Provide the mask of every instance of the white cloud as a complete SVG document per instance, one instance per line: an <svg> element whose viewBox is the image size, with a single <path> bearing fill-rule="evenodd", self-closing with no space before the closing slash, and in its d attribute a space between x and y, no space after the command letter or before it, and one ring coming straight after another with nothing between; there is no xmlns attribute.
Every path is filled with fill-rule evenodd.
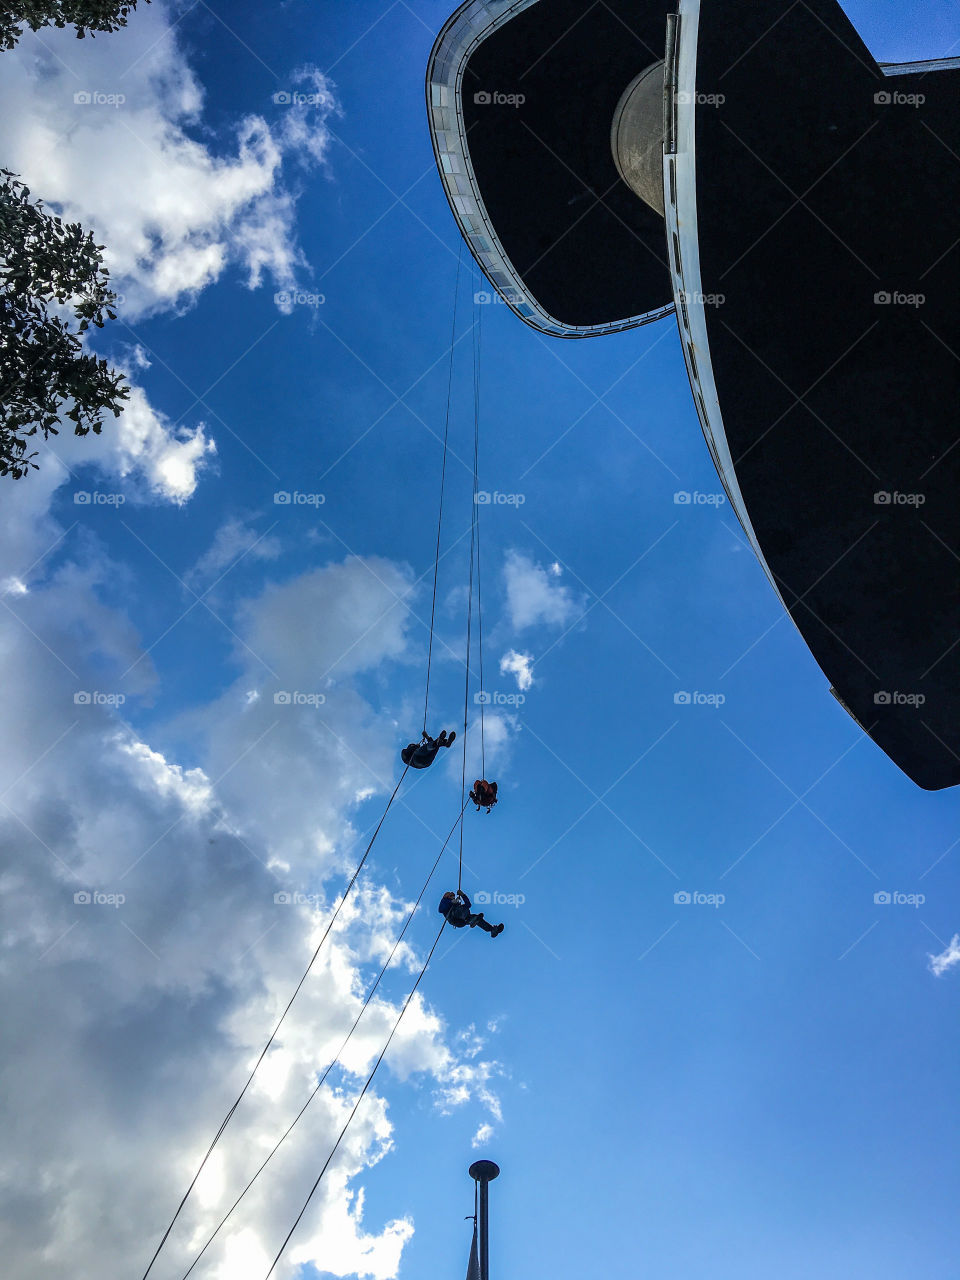
<svg viewBox="0 0 960 1280"><path fill-rule="evenodd" d="M483 1123L478 1128L472 1139L472 1147L476 1149L486 1144L492 1136L494 1132L493 1126L488 1123Z"/></svg>
<svg viewBox="0 0 960 1280"><path fill-rule="evenodd" d="M201 817L212 812L213 791L203 770L198 768L184 770L181 766L169 764L161 753L151 750L145 743L131 739L125 733L118 731L113 740L119 752L134 761L137 767L134 775L138 782L146 791L177 802L187 816Z"/></svg>
<svg viewBox="0 0 960 1280"><path fill-rule="evenodd" d="M516 715L505 713L501 710L493 711L488 707L484 708L483 725L483 738L481 743L479 707L473 707L472 719L467 736L466 771L468 782L484 776L491 781L497 779L507 771L513 742L520 731L520 725ZM446 773L448 777L459 785L463 760L460 738L452 750L443 754L447 757ZM456 731L462 734L462 726Z"/></svg>
<svg viewBox="0 0 960 1280"><path fill-rule="evenodd" d="M132 501L162 501L181 505L194 495L200 476L216 453L216 443L207 436L205 424L201 422L191 428L174 426L166 415L151 405L142 387L130 384L130 396L118 418L107 415L101 435L76 436L68 419L63 422L59 434L38 448L38 471L5 488L4 506L13 498L24 514L43 520L53 490L71 481L75 493L89 492L97 487L86 468L108 481L112 489ZM23 525L23 532L36 528L32 519Z"/></svg>
<svg viewBox="0 0 960 1280"><path fill-rule="evenodd" d="M258 533L247 521L231 516L219 528L210 547L198 560L186 577L187 582L202 582L218 578L222 572L230 568L240 560L265 561L274 559L280 554L281 546L278 538Z"/></svg>
<svg viewBox="0 0 960 1280"><path fill-rule="evenodd" d="M567 587L554 584L549 579L560 576L560 566L556 563L550 566L548 571L523 554L511 550L506 557L504 570L508 610L513 627L518 630L541 623L558 626L566 625L577 614L578 606Z"/></svg>
<svg viewBox="0 0 960 1280"><path fill-rule="evenodd" d="M324 161L331 137L326 122L338 109L330 84L311 66L292 74L291 82L309 89L292 104L264 103L263 112L238 119L225 145L211 146L202 133L204 94L180 46L178 28L167 5L157 2L132 14L126 29L100 38L77 41L72 32L48 28L36 36L26 33L17 50L5 54L0 110L5 123L4 164L24 177L33 193L96 232L117 292L123 296L118 313L127 321L170 308L184 309L232 264L241 268L251 289L268 273L280 290L293 289L304 260L295 237L295 196L282 183L285 160L314 164ZM97 100L97 95L125 99L118 106ZM94 100L76 102L78 93Z"/></svg>
<svg viewBox="0 0 960 1280"><path fill-rule="evenodd" d="M261 111L238 118L215 139L205 127L203 91L181 45L180 13L159 0L131 15L127 27L102 38L77 41L72 31L47 27L40 34L25 33L17 49L6 54L0 90L0 113L5 123L5 164L25 178L34 196L92 231L104 248L121 319L106 327L103 338L130 338L122 324L167 310L184 310L231 266L239 269L251 289L269 276L279 290L289 294L306 265L295 235L296 195L285 177L291 165L314 166L325 163L331 138L327 123L339 110L332 84L309 64L289 74L292 102L263 101ZM89 462L123 484L124 494L182 503L194 494L199 474L216 450L202 423L177 427L150 404L143 389L135 385L119 420L107 419L102 437L70 442L68 422L51 451L69 467ZM125 361L134 372L151 367L150 357L141 343L129 341ZM50 479L62 484L64 473L54 466ZM38 462L51 467L43 448Z"/></svg>
<svg viewBox="0 0 960 1280"><path fill-rule="evenodd" d="M130 351L130 359L132 363L137 369L144 370L151 367L152 362L149 358L145 349L139 344L132 344Z"/></svg>
<svg viewBox="0 0 960 1280"><path fill-rule="evenodd" d="M405 630L408 618L407 601L414 587L411 570L380 557L348 557L341 563L305 573L295 581L268 585L262 597L242 611L249 645L269 665L286 670L305 689L308 681L342 680L389 658L401 658L406 646Z"/></svg>
<svg viewBox="0 0 960 1280"><path fill-rule="evenodd" d="M532 654L511 649L501 657L499 668L501 674L513 674L516 678L519 691L525 691L533 685L533 676L532 672L533 658Z"/></svg>
<svg viewBox="0 0 960 1280"><path fill-rule="evenodd" d="M61 435L42 450L41 471L5 488L0 527L6 609L0 611L0 651L18 678L0 685L0 843L3 849L0 972L6 1035L0 1192L7 1206L3 1266L12 1280L139 1274L228 1102L291 993L358 851L361 799L382 795L396 764L393 720L366 697L363 676L406 658L410 570L386 560L352 558L266 589L236 615L238 678L215 700L148 734L134 730L138 697L153 690L157 677L131 619L103 601L103 590L127 572L52 519L50 504L60 486L94 487L74 470L89 465L126 496L179 504L191 497L215 450L203 423L177 428L135 386L123 415L96 439ZM290 78L316 96L312 104L269 104L212 144L203 131L203 94L178 44L169 7L156 3L133 14L126 30L92 41L48 29L5 56L0 106L6 124L5 163L105 243L123 320L183 307L233 265L253 288L266 277L288 290L303 264L294 233L295 197L282 181L286 161L323 162L335 103L328 82L310 68ZM198 1244L302 1103L361 1006L370 964L385 959L410 905L368 878L345 908L316 969L203 1178L165 1255L164 1273L181 1274ZM388 1099L407 1077L428 1081L441 1110L475 1100L499 1118L495 1064L457 1039L419 993L277 1276L289 1280L302 1262L339 1275L395 1276L413 1224L404 1219L366 1225L361 1175L392 1149ZM329 1147L380 1049L435 925L414 926L343 1060L269 1170L269 1196L254 1192L209 1255L213 1280L262 1276L316 1170L317 1151ZM211 577L249 545L250 530L240 518L223 525L193 571ZM274 903L274 892L288 886L317 896L317 910ZM322 705L277 705L279 689L323 693ZM123 105L73 104L77 90L126 95ZM75 702L78 690L106 690L115 703ZM490 744L505 743L504 723L490 717ZM75 893L102 894L114 902L75 902ZM141 370L150 360L135 346L127 360ZM277 549L271 539L252 553L266 560ZM60 546L61 559L51 572L44 557ZM178 759L177 741L189 743L190 761Z"/></svg>
<svg viewBox="0 0 960 1280"><path fill-rule="evenodd" d="M137 665L135 681L118 676L144 650L128 617L103 603L99 592L118 572L89 548L50 573L30 566L61 532L44 505L61 481L42 476L10 487L10 505L0 515L0 556L29 592L8 596L0 617L0 647L18 679L0 685L0 835L4 867L0 911L0 986L5 1012L5 1085L1 1102L0 1194L7 1206L3 1267L12 1280L140 1274L228 1103L279 1014L315 945L358 849L356 796L375 788L380 797L394 772L397 742L393 720L365 697L355 677L405 658L411 573L389 561L349 559L264 591L231 620L247 645L234 686L149 739L133 729L138 693L152 684L149 659ZM367 877L348 904L265 1065L222 1141L164 1256L163 1274L181 1274L209 1230L305 1099L359 1009L372 966L387 956L410 904ZM395 1276L413 1225L405 1219L366 1223L361 1177L394 1143L388 1100L408 1077L427 1083L443 1111L474 1100L498 1118L497 1069L474 1042L458 1039L419 993L277 1276L289 1280L306 1261L337 1275ZM324 1087L257 1189L208 1255L214 1280L263 1274L317 1170L317 1152L329 1148L384 1040L436 928L430 913L412 932L359 1026L341 1071ZM329 667L323 707L274 704L276 687L307 688ZM76 689L125 689L123 707L75 703ZM274 893L288 887L318 895L318 909L275 904ZM125 897L121 905L73 901L77 892ZM171 745L188 728L192 759L182 762Z"/></svg>
<svg viewBox="0 0 960 1280"><path fill-rule="evenodd" d="M960 962L960 934L955 934L944 951L936 955L928 955L930 971L936 976L941 976Z"/></svg>
<svg viewBox="0 0 960 1280"><path fill-rule="evenodd" d="M117 422L115 443L111 452L104 455L98 450L96 464L122 480L132 476L143 479L149 492L180 505L194 494L200 472L209 456L216 452L216 445L205 435L205 426L201 423L192 429L172 426L165 415L151 406L142 388L132 385L130 397ZM84 454L75 455L80 462Z"/></svg>

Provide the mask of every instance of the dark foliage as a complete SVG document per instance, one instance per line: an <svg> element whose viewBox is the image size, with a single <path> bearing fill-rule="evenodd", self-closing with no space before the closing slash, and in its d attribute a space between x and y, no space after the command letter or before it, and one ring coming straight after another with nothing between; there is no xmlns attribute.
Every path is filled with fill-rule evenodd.
<svg viewBox="0 0 960 1280"><path fill-rule="evenodd" d="M50 25L58 27L74 25L78 39L89 33L92 37L97 32L112 32L125 25L128 14L136 9L137 0L126 0L120 4L117 0L22 0L18 3L4 3L0 0L0 48L12 49L21 37L25 25L34 31Z"/></svg>
<svg viewBox="0 0 960 1280"><path fill-rule="evenodd" d="M114 320L115 295L108 289L108 274L102 263L101 249L78 223L68 224L45 211L41 202L31 202L28 188L8 170L0 170L0 476L22 477L34 464L26 451L28 438L41 432L44 438L57 433L61 415L75 423L75 434L100 433L105 412L118 416L129 393L122 375L111 370L105 361L83 351L81 336L91 325L102 327L105 315Z"/></svg>

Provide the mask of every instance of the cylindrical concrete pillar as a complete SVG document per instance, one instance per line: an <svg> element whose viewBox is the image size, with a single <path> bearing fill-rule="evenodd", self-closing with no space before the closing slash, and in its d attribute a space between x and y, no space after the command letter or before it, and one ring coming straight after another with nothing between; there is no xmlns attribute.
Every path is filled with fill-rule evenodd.
<svg viewBox="0 0 960 1280"><path fill-rule="evenodd" d="M625 182L647 205L663 217L664 213L663 171L663 122L664 62L659 61L646 68L628 85L615 110L611 136L613 157L618 171Z"/></svg>

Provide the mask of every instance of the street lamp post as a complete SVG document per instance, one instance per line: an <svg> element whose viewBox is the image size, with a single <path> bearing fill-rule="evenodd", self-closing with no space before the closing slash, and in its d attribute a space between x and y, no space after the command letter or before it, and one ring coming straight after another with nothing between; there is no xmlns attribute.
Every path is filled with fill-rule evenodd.
<svg viewBox="0 0 960 1280"><path fill-rule="evenodd" d="M479 1160L470 1165L469 1174L478 1185L478 1225L480 1280L489 1280L488 1219L488 1184L500 1174L500 1167L490 1160Z"/></svg>

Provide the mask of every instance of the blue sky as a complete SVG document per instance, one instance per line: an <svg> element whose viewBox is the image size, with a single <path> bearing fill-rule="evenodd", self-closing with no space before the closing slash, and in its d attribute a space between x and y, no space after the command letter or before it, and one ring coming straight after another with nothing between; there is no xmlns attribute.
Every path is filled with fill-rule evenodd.
<svg viewBox="0 0 960 1280"><path fill-rule="evenodd" d="M103 234L125 302L96 347L124 364L139 391L133 409L99 441L61 440L11 496L0 526L7 572L2 643L18 679L2 695L6 986L16 1047L8 1063L12 1165L3 1171L5 1249L17 1277L142 1269L185 1180L299 974L420 716L457 236L435 173L423 109L423 67L447 3L165 5L158 2L94 46L51 32L4 56L0 93L17 120L4 163ZM458 334L483 313L481 489L523 497L481 509L486 689L517 698L490 715L500 808L466 820L464 887L524 899L502 907L503 937L445 936L394 1064L377 1077L376 1097L285 1273L432 1277L466 1268L472 1189L465 1168L480 1153L503 1165L492 1191L495 1273L693 1278L956 1276L956 969L929 969L960 928L956 792L923 793L898 772L837 705L721 500L676 504L675 493L721 494L696 418L673 321L581 344L542 339L499 306L474 307L467 265ZM242 1185L249 1149L295 1114L311 1072L416 894L459 805L459 766L450 760L410 780L375 849L365 889L221 1172L226 1186ZM336 1129L333 1097L292 1163L209 1274L235 1276L290 1223ZM884 61L945 55L960 41L955 9L894 2L846 6L873 53ZM467 542L461 538L441 563L434 695L438 727L460 720ZM450 442L467 459L473 415L467 340L458 346ZM469 531L471 475L452 461L444 545ZM421 957L438 926L434 900L457 872L450 860L412 934ZM376 1029L337 1086L351 1097L376 1051ZM412 953L386 983L394 1011L418 968ZM274 905L274 888L318 895L322 910ZM74 891L120 892L118 909L75 905ZM275 707L276 690L325 695L323 706ZM530 656L531 685L498 668L510 651ZM122 106L72 103L78 90L125 95ZM76 690L124 696L121 705L73 703ZM274 503L278 492L324 495L322 505ZM299 108L272 101L294 87L318 100ZM924 897L920 904L874 902L882 892Z"/></svg>

